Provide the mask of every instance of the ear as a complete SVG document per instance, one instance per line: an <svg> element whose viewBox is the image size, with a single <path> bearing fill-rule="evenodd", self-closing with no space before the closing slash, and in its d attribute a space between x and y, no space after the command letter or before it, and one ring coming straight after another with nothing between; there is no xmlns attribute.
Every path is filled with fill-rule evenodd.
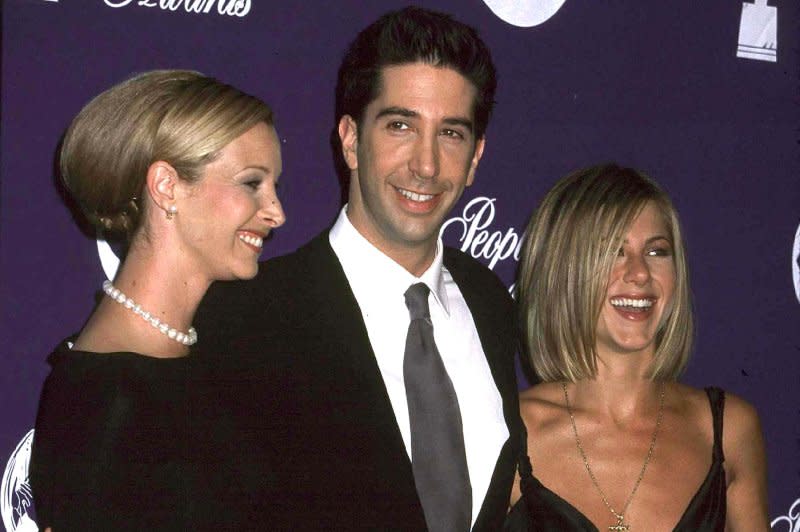
<svg viewBox="0 0 800 532"><path fill-rule="evenodd" d="M152 201L160 208L166 212L175 205L176 195L176 188L179 182L178 172L170 164L164 161L156 161L149 166L146 178L146 189Z"/></svg>
<svg viewBox="0 0 800 532"><path fill-rule="evenodd" d="M485 136L484 136L477 140L473 156L470 165L467 176L466 186L470 186L473 184L478 164L482 156L485 145Z"/></svg>
<svg viewBox="0 0 800 532"><path fill-rule="evenodd" d="M340 120L338 126L338 132L342 147L342 151L344 159L351 171L358 168L357 156L358 140L358 136L357 125L354 119L349 115L344 115Z"/></svg>

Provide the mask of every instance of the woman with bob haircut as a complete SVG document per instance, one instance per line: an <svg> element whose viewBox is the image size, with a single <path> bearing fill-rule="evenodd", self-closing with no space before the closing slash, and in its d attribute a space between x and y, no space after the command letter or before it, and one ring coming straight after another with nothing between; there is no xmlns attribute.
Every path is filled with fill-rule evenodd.
<svg viewBox="0 0 800 532"><path fill-rule="evenodd" d="M128 250L115 278L105 282L99 303L80 332L64 341L47 359L52 368L44 384L37 417L31 467L31 480L39 525L59 532L71 530L188 530L226 523L232 509L217 512L221 505L244 500L234 481L244 475L228 452L234 434L223 411L215 408L213 384L188 354L201 333L192 328L193 315L210 284L216 280L251 279L257 272L263 240L286 220L275 189L283 165L271 109L260 100L217 80L192 71L164 70L143 73L114 86L94 98L81 110L66 132L60 154L60 169L64 184L89 221L103 231L126 237Z"/></svg>
<svg viewBox="0 0 800 532"><path fill-rule="evenodd" d="M633 169L608 164L577 171L560 180L546 196L528 224L517 288L522 331L529 360L542 382L520 394L521 414L527 428L527 455L521 457L507 524L507 530L586 531L677 531L768 530L764 448L758 417L752 405L717 388L697 389L676 382L687 362L692 342L693 323L686 254L677 213L668 196L652 179Z"/></svg>

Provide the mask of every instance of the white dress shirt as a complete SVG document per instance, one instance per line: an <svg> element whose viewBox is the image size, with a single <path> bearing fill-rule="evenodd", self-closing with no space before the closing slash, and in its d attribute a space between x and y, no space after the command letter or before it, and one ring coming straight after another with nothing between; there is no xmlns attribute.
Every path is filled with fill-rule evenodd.
<svg viewBox="0 0 800 532"><path fill-rule="evenodd" d="M501 397L492 376L470 311L450 273L442 264L443 246L439 239L435 259L429 268L418 278L377 249L362 236L348 220L345 205L330 232L330 243L342 266L361 311L375 356L384 381L407 452L411 457L410 426L403 374L404 351L410 318L403 293L413 284L423 282L430 288L429 303L435 342L456 393L462 419L466 456L472 490L472 520L474 524L486 495L499 453L509 434L504 417Z"/></svg>

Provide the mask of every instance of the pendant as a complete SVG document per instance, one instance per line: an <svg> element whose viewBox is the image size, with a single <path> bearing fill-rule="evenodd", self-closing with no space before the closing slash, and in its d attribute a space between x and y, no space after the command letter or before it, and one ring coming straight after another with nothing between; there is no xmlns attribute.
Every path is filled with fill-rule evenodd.
<svg viewBox="0 0 800 532"><path fill-rule="evenodd" d="M630 530L630 525L623 523L624 518L622 515L616 514L615 515L618 524L609 526L607 530L614 532L625 532Z"/></svg>

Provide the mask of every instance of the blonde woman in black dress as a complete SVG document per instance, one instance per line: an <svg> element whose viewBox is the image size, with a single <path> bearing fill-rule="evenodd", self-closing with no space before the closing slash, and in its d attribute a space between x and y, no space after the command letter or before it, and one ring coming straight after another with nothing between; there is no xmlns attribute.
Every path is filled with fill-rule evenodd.
<svg viewBox="0 0 800 532"><path fill-rule="evenodd" d="M241 452L234 429L225 425L226 414L214 409L213 390L192 361L189 348L204 333L191 327L195 310L212 281L248 278L255 276L262 245L269 232L283 224L284 214L275 189L283 165L271 110L263 102L217 80L189 71L150 71L116 85L93 99L72 122L64 139L60 157L61 172L67 189L94 225L127 237L128 250L115 279L103 283L104 295L81 331L61 344L48 359L52 369L44 385L38 411L31 469L32 486L39 525L60 532L70 530L183 530L227 525L243 519L248 493L235 482L246 477L244 463L239 468L226 445ZM238 509L223 509L226 503L243 503Z"/></svg>
<svg viewBox="0 0 800 532"><path fill-rule="evenodd" d="M521 321L530 362L543 382L520 394L521 412L527 428L527 455L520 458L520 481L513 492L508 524L510 530L609 531L767 531L765 457L758 417L753 407L740 398L716 388L696 389L675 381L687 362L691 345L693 325L685 250L676 211L665 192L651 179L637 171L606 164L577 172L561 179L547 195L528 226L518 285ZM713 354L724 364L724 353Z"/></svg>

